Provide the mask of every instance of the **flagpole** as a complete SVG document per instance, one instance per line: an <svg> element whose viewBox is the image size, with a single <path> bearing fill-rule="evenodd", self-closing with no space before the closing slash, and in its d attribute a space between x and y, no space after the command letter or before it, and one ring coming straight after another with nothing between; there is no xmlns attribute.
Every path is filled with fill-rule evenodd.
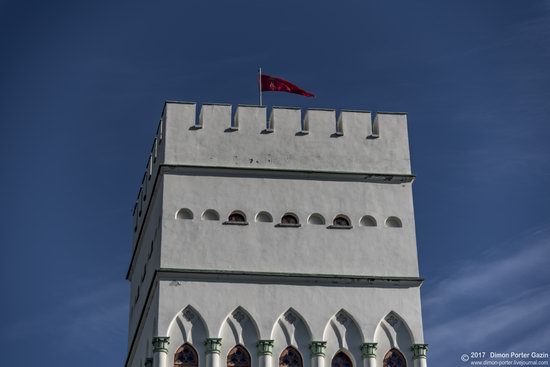
<svg viewBox="0 0 550 367"><path fill-rule="evenodd" d="M261 78L262 74L261 67L259 67L259 105L262 106L262 83Z"/></svg>

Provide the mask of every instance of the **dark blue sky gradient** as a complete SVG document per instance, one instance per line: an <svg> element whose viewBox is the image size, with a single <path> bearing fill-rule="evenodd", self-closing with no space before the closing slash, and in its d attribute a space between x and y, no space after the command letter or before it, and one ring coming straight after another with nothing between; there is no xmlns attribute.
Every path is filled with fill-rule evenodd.
<svg viewBox="0 0 550 367"><path fill-rule="evenodd" d="M548 259L550 252L550 4L543 1L365 1L361 2L293 1L261 2L245 1L0 1L0 152L2 159L0 228L2 292L0 323L1 364L14 365L29 357L47 366L121 365L125 359L129 294L124 276L130 259L131 211L165 99L204 102L257 103L256 69L260 64L266 73L283 77L318 95L314 100L288 94L265 94L265 104L408 112L413 166L415 203L421 275L428 279L423 287L426 342L431 344L431 366L457 366L460 353L472 350L541 349L550 353L549 317L540 311L550 306ZM473 344L471 335L485 335ZM523 319L511 320L526 309ZM536 326L524 321L538 319Z"/></svg>

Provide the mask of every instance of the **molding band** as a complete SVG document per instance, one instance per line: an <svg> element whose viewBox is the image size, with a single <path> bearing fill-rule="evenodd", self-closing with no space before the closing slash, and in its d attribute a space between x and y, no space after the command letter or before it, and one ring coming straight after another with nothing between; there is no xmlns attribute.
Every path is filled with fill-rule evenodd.
<svg viewBox="0 0 550 367"><path fill-rule="evenodd" d="M316 170L294 169L253 168L222 166L188 165L163 163L159 165L159 174L166 174L200 175L209 176L261 178L288 179L320 180L323 181L345 181L396 184L410 183L414 181L415 175L408 173L384 173L341 171L322 171Z"/></svg>
<svg viewBox="0 0 550 367"><path fill-rule="evenodd" d="M409 288L418 287L422 284L424 279L419 277L406 277L359 275L292 273L266 272L248 271L222 270L180 269L162 268L157 270L158 280L178 280L229 283L277 284L305 285L349 287Z"/></svg>

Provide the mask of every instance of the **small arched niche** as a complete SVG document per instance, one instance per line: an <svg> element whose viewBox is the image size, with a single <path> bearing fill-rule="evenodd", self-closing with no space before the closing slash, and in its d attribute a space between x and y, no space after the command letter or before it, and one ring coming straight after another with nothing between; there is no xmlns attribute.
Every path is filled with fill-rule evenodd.
<svg viewBox="0 0 550 367"><path fill-rule="evenodd" d="M176 219L185 220L192 220L194 217L193 213L190 209L186 208L181 208L176 214Z"/></svg>
<svg viewBox="0 0 550 367"><path fill-rule="evenodd" d="M245 213L239 210L235 210L230 213L228 217L227 221L223 222L223 224L234 225L246 225L248 224Z"/></svg>
<svg viewBox="0 0 550 367"><path fill-rule="evenodd" d="M317 225L325 225L325 220L323 216L320 214L318 213L314 213L310 215L308 219L308 224Z"/></svg>
<svg viewBox="0 0 550 367"><path fill-rule="evenodd" d="M300 227L299 219L297 215L293 213L289 212L286 212L281 218L281 220L279 224L276 225L279 227Z"/></svg>
<svg viewBox="0 0 550 367"><path fill-rule="evenodd" d="M258 212L255 218L256 223L257 222L264 223L271 223L273 222L273 218L271 214L269 212L265 211L262 211Z"/></svg>
<svg viewBox="0 0 550 367"><path fill-rule="evenodd" d="M400 219L399 218L394 216L391 216L387 218L385 222L385 226L389 228L400 228L402 227L402 223Z"/></svg>
<svg viewBox="0 0 550 367"><path fill-rule="evenodd" d="M375 218L373 216L367 215L362 216L359 223L361 227L375 227L377 226L377 222Z"/></svg>
<svg viewBox="0 0 550 367"><path fill-rule="evenodd" d="M211 221L219 221L220 217L218 212L216 210L212 209L208 209L204 211L201 217L202 220Z"/></svg>

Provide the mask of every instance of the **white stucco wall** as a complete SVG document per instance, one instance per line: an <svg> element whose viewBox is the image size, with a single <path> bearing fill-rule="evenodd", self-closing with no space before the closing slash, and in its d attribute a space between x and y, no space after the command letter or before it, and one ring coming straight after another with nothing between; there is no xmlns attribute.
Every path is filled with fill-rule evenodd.
<svg viewBox="0 0 550 367"><path fill-rule="evenodd" d="M225 177L185 176L168 174L164 178L162 259L161 266L167 268L206 269L362 275L397 276L418 276L414 221L412 206L411 185L381 184L358 182L346 182ZM248 216L249 225L243 227L221 224L233 210L240 210ZM301 228L280 228L274 227L286 212L294 212L303 224ZM353 228L348 230L326 229L337 214L344 214L351 219ZM200 219L202 211L213 208L221 215L221 221L205 221ZM307 225L307 217L313 213L320 213L326 218L327 225ZM266 211L272 214L275 223L255 223L254 216L260 211ZM174 215L181 208L188 208L194 212L194 220L177 220ZM386 228L383 221L390 216L398 216L403 223L403 228ZM377 219L378 227L364 227L359 225L359 219L364 215L370 215Z"/></svg>

